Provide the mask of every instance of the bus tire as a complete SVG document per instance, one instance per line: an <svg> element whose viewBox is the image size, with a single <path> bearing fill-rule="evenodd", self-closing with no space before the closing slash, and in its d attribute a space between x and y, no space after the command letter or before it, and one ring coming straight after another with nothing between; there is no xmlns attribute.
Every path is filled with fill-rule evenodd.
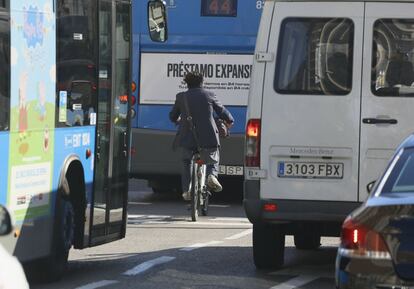
<svg viewBox="0 0 414 289"><path fill-rule="evenodd" d="M177 193L181 191L180 187L177 183L172 180L168 179L160 179L154 180L154 179L148 181L148 185L155 194L169 194L173 193L173 194Z"/></svg>
<svg viewBox="0 0 414 289"><path fill-rule="evenodd" d="M294 236L294 243L296 248L300 250L315 250L319 248L321 244L320 241L320 234L317 232L311 231L307 231L309 232L296 233Z"/></svg>
<svg viewBox="0 0 414 289"><path fill-rule="evenodd" d="M257 224L253 224L253 253L254 261L256 268L261 269L273 269L282 267L284 263L285 237L282 225L261 224L255 223Z"/></svg>
<svg viewBox="0 0 414 289"><path fill-rule="evenodd" d="M67 268L69 251L73 244L74 236L75 219L73 206L69 199L68 195L63 196L61 193L58 193L56 204L56 209L52 248L51 254L45 263L44 272L45 280L50 282L58 280L62 278ZM66 177L63 182L63 187L64 189L66 184L68 189L68 185Z"/></svg>
<svg viewBox="0 0 414 289"><path fill-rule="evenodd" d="M153 193L158 194L165 194L170 192L172 190L160 187L153 187L151 188L153 192Z"/></svg>

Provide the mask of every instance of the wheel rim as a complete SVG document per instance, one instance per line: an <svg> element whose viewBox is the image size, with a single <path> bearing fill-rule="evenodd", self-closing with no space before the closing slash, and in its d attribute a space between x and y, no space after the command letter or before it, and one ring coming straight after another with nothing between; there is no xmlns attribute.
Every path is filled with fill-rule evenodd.
<svg viewBox="0 0 414 289"><path fill-rule="evenodd" d="M192 221L197 221L198 215L198 203L199 205L198 196L198 188L199 186L198 181L197 170L197 166L196 162L193 162L192 180L191 197L191 213Z"/></svg>

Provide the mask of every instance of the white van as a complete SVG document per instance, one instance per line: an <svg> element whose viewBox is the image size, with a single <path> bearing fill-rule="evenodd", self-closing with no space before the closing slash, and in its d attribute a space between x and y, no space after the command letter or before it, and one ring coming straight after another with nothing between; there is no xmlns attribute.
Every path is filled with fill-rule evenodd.
<svg viewBox="0 0 414 289"><path fill-rule="evenodd" d="M285 234L294 235L295 244L298 249L317 249L320 245L320 236L338 236L342 220L367 197L367 185L378 177L400 141L414 130L414 2L382 2L367 1L331 2L291 1L266 1L258 34L247 114L244 204L247 216L253 224L253 247L255 264L259 268L277 267L283 264Z"/></svg>

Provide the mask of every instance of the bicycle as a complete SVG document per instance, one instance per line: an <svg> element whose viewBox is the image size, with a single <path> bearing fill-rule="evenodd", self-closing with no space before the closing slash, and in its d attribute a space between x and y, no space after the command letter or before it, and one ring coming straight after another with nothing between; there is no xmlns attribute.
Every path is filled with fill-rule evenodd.
<svg viewBox="0 0 414 289"><path fill-rule="evenodd" d="M211 194L207 187L206 182L206 166L202 159L201 160L200 155L197 151L193 156L192 163L192 167L191 190L191 205L190 203L191 217L192 221L197 221L200 210L203 216L207 216L208 212L209 199Z"/></svg>

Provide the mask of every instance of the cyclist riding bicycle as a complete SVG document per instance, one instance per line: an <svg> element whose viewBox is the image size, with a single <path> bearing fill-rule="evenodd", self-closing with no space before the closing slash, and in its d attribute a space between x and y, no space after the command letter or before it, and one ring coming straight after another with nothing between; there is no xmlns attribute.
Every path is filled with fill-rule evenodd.
<svg viewBox="0 0 414 289"><path fill-rule="evenodd" d="M171 121L179 125L177 135L174 141L174 146L180 146L182 150L182 172L181 177L182 183L183 199L187 201L191 198L190 192L192 156L200 147L203 151L202 155L207 155L205 162L206 166L207 185L210 190L214 192L220 192L222 187L218 180L219 153L220 143L218 128L214 119L214 112L225 122L228 127L233 126L234 119L229 111L219 102L214 94L202 88L203 80L203 75L196 72L190 72L184 77L184 81L187 85L188 91L177 93L175 103L169 115Z"/></svg>

